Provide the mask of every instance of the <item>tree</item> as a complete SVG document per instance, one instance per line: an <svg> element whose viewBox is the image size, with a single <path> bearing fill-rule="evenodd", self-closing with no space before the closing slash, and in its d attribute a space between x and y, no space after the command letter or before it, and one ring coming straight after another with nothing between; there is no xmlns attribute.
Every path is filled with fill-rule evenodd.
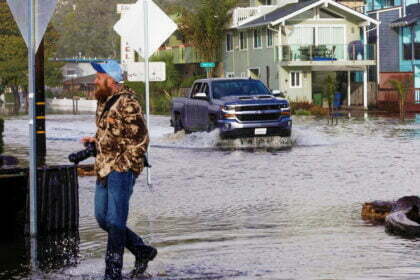
<svg viewBox="0 0 420 280"><path fill-rule="evenodd" d="M237 0L201 0L201 5L193 12L186 9L180 9L182 15L179 21L180 30L186 39L198 52L203 59L207 61L214 61L216 62L220 60L222 44L225 36L225 29L231 18L231 14L230 12L236 5Z"/></svg>
<svg viewBox="0 0 420 280"><path fill-rule="evenodd" d="M158 56L153 56L151 61L158 61L166 63L166 80L163 82L157 82L153 83L153 90L164 94L168 97L171 97L174 90L178 89L181 83L181 76L179 71L173 62L173 56L169 54L165 54Z"/></svg>
<svg viewBox="0 0 420 280"><path fill-rule="evenodd" d="M399 101L399 105L400 117L401 121L404 121L406 116L406 105L407 95L409 91L412 87L412 80L411 78L407 78L403 81L394 79L389 80L389 82L396 91L398 93Z"/></svg>
<svg viewBox="0 0 420 280"><path fill-rule="evenodd" d="M0 84L4 87L10 88L15 98L15 106L17 111L20 107L19 89L23 89L26 93L28 69L27 62L27 48L18 28L8 7L6 1L0 1L0 29ZM56 44L59 36L55 29L51 26L48 26L44 41L45 47L45 71L46 85L54 86L61 82L62 77L61 76L60 65L51 62L46 58L54 56L57 46Z"/></svg>
<svg viewBox="0 0 420 280"><path fill-rule="evenodd" d="M63 58L68 58L80 56L107 58L119 58L120 41L119 37L113 29L113 27L120 17L116 11L117 4L124 3L134 3L134 0L109 0L105 1L101 0L71 0L61 2L53 19L53 24L60 33L59 46L57 55Z"/></svg>

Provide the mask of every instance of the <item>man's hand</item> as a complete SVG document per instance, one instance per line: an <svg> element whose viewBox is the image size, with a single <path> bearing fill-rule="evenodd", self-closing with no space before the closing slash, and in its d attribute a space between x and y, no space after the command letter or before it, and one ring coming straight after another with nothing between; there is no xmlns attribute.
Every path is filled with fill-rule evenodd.
<svg viewBox="0 0 420 280"><path fill-rule="evenodd" d="M93 137L84 137L79 141L84 144L85 144L93 142L96 142L96 139Z"/></svg>

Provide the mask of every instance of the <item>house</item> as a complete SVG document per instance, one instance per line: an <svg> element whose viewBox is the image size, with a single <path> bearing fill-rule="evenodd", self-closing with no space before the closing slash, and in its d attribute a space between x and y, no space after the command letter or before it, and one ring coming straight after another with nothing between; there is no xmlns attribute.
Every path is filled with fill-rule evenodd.
<svg viewBox="0 0 420 280"><path fill-rule="evenodd" d="M325 79L329 74L341 82L336 86L345 97L347 105L362 105L367 108L369 100L374 100L375 96L368 96L368 70L377 64L376 46L372 44L367 44L367 32L379 25L379 21L344 5L330 0L314 0L299 2L292 0L270 1L257 1L261 5L254 5L246 8L242 7L236 9L233 13L232 23L226 35L224 46L223 64L226 77L240 76L261 79L269 88L283 91L290 100L313 102L315 96L323 92ZM355 81L355 72L362 72L363 82L357 89L352 86L351 81ZM356 91L361 94L358 99Z"/></svg>
<svg viewBox="0 0 420 280"><path fill-rule="evenodd" d="M388 103L394 103L397 107L398 99L398 94L391 87L389 83L389 79L395 79L403 81L411 80L413 83L407 99L409 111L415 111L420 112L420 7L420 3L416 0L366 0L365 13L369 16L382 23L379 28L369 33L368 40L378 45L378 52L379 62L377 66L377 72L379 85L378 100L378 105L388 106Z"/></svg>

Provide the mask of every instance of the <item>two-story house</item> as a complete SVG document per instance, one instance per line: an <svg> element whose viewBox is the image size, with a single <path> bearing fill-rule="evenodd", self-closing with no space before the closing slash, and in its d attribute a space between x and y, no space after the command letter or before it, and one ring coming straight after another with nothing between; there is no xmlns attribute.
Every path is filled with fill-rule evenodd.
<svg viewBox="0 0 420 280"><path fill-rule="evenodd" d="M413 111L420 111L420 10L420 5L418 0L366 0L365 13L369 16L381 22L380 27L374 31L368 34L368 40L377 44L379 61L377 68L378 81L380 86L378 96L378 104L392 102L397 103L398 98L397 94L390 89L391 85L387 82L391 79L409 80L413 81L413 87L408 96L408 110Z"/></svg>
<svg viewBox="0 0 420 280"><path fill-rule="evenodd" d="M327 75L337 76L338 72L346 81L344 94L347 100L347 104L351 105L352 89L350 81L353 73L358 72L363 72L363 96L362 104L366 109L368 105L368 68L376 65L376 46L368 44L363 38L367 38L366 33L380 24L377 20L339 3L329 0L313 0L301 2L290 0L271 0L269 5L257 5L246 8L239 8L234 11L232 24L227 32L224 44L224 56L223 60L225 76L230 77L236 76L257 78L263 80L270 89L278 89L286 93L287 97L292 100L312 102L314 95L324 90L323 84Z"/></svg>

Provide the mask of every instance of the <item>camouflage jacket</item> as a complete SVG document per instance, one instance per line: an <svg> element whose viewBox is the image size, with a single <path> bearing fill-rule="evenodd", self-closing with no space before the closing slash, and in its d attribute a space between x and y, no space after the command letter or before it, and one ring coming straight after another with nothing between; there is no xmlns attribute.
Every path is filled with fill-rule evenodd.
<svg viewBox="0 0 420 280"><path fill-rule="evenodd" d="M112 95L104 102L98 102L96 117L97 132L95 137L97 152L95 167L96 172L99 178L103 178L113 171L123 172L131 170L138 175L144 168L144 161L143 156L147 150L149 142L148 132L140 106L138 102L134 97L134 92L127 87L123 87L122 89ZM107 102L111 99L113 95L121 95L118 99L106 113L100 118Z"/></svg>

